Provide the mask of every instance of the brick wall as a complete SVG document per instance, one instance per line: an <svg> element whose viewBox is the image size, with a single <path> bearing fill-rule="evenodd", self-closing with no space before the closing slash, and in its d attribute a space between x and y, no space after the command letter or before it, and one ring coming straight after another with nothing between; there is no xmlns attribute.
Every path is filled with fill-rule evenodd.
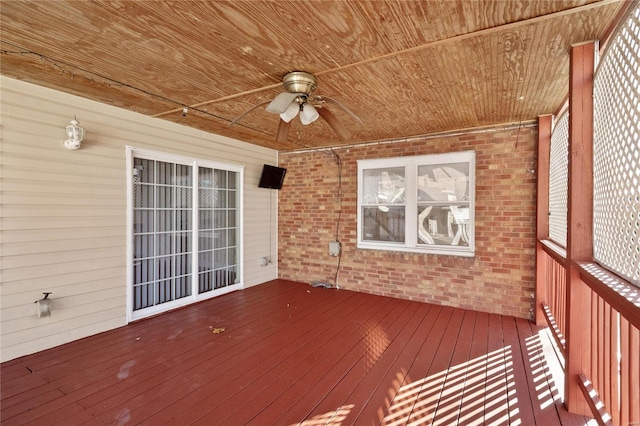
<svg viewBox="0 0 640 426"><path fill-rule="evenodd" d="M330 151L284 153L280 155L280 166L287 168L285 183L279 194L279 277L304 282L316 280L335 283L338 259L328 255L328 243L335 239L341 241L343 250L338 275L338 284L340 288L526 318L531 318L533 303L535 256L535 174L531 172L535 164L537 129L530 126L518 129L494 130L419 140L336 149L342 164L342 198L339 197L338 167ZM465 151L476 150L476 253L474 258L374 250L357 249L357 160Z"/></svg>

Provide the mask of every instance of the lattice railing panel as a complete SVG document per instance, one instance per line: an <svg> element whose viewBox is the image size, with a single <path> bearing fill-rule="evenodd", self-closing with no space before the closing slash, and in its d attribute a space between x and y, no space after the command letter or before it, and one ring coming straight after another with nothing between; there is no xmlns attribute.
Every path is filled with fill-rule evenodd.
<svg viewBox="0 0 640 426"><path fill-rule="evenodd" d="M568 140L569 114L566 113L560 117L555 126L551 137L550 154L549 187L549 238L557 244L566 247L567 231L567 209L568 187Z"/></svg>
<svg viewBox="0 0 640 426"><path fill-rule="evenodd" d="M640 6L637 6L611 43L598 68L594 82L594 257L600 264L640 286L640 77Z"/></svg>

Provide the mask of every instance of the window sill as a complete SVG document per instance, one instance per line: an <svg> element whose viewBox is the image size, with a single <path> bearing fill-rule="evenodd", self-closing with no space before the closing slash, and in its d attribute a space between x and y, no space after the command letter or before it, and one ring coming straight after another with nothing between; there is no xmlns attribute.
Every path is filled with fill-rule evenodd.
<svg viewBox="0 0 640 426"><path fill-rule="evenodd" d="M475 253L471 248L467 247L463 250L459 248L449 248L440 246L436 248L434 247L425 248L421 247L408 247L399 245L395 245L392 243L384 244L386 243L371 243L361 242L357 244L357 249L403 252L421 254L441 255L461 257L474 257Z"/></svg>

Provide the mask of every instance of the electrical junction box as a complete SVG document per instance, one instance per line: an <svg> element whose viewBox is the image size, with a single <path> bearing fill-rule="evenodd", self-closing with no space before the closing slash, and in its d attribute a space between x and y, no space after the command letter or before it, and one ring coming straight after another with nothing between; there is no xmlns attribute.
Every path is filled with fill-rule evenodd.
<svg viewBox="0 0 640 426"><path fill-rule="evenodd" d="M338 241L332 241L330 242L329 243L329 255L334 256L338 256L340 255L341 247L341 243Z"/></svg>

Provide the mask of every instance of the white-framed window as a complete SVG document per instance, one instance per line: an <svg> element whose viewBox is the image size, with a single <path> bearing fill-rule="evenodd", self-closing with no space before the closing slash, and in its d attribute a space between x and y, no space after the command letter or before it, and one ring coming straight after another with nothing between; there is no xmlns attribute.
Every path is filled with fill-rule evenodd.
<svg viewBox="0 0 640 426"><path fill-rule="evenodd" d="M129 214L128 233L129 242L128 269L128 319L137 319L220 294L242 287L241 272L241 230L242 166L192 159L128 147Z"/></svg>
<svg viewBox="0 0 640 426"><path fill-rule="evenodd" d="M475 188L475 151L407 157L364 160L358 160L358 248L403 251L473 257L475 248L474 230Z"/></svg>

